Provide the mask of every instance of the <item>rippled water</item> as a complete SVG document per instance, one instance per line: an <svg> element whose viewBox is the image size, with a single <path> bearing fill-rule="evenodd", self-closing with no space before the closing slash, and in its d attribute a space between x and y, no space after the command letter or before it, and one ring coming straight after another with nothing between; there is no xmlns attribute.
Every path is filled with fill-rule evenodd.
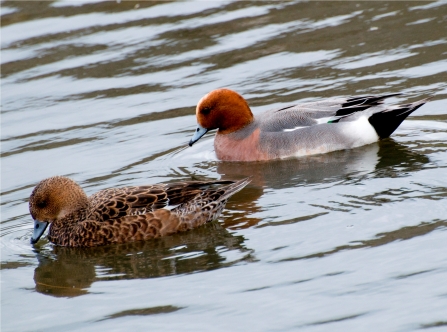
<svg viewBox="0 0 447 332"><path fill-rule="evenodd" d="M85 1L1 2L1 192L1 298L1 331L196 330L348 330L403 331L447 326L447 2L155 2ZM190 148L185 147L195 128L194 106L204 94L217 87L229 87L245 95L255 114L276 106L328 97L402 92L390 102L403 103L432 95L433 100L416 111L389 139L357 149L304 158L260 163L219 163L214 154L212 133ZM27 203L32 188L43 178L58 174L73 177L90 194L108 187L193 179L238 179L252 174L252 183L230 200L221 219L191 232L148 242L84 249L57 248L44 239L34 247L29 244L32 228Z"/></svg>

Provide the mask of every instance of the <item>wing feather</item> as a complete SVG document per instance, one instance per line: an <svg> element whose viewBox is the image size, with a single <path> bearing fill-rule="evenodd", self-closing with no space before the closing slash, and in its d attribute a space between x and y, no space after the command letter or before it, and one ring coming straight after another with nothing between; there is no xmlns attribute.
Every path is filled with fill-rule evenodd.
<svg viewBox="0 0 447 332"><path fill-rule="evenodd" d="M292 105L268 111L263 115L262 120L259 125L261 126L263 131L270 132L288 131L320 124L323 122L327 123L336 122L341 118L357 112L363 111L371 107L381 105L386 98L398 95L399 94L389 94L387 95L357 96L345 98L340 98Z"/></svg>

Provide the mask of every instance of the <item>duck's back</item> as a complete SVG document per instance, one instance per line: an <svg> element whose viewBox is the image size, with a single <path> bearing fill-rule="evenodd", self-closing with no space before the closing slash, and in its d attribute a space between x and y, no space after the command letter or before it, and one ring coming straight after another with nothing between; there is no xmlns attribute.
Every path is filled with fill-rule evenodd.
<svg viewBox="0 0 447 332"><path fill-rule="evenodd" d="M90 210L87 217L87 220L103 221L120 218L125 216L140 215L170 206L176 206L188 202L209 187L215 185L232 183L232 181L216 181L212 182L194 181L187 181L185 182L178 182L163 184L159 184L106 189L98 192L89 197L90 205Z"/></svg>
<svg viewBox="0 0 447 332"><path fill-rule="evenodd" d="M259 116L259 124L261 131L268 132L284 132L293 131L305 127L337 121L342 117L361 111L365 110L372 107L381 105L383 100L397 94L390 95L354 97L344 98L337 98L299 104L291 105L267 111ZM385 108L381 107L374 112L379 112Z"/></svg>
<svg viewBox="0 0 447 332"><path fill-rule="evenodd" d="M105 221L110 219L114 219L130 215L141 215L166 206L168 203L168 197L165 186L166 185L160 184L159 185L137 186L133 187L113 188L102 190L89 197L90 205L90 210L87 219L99 221Z"/></svg>

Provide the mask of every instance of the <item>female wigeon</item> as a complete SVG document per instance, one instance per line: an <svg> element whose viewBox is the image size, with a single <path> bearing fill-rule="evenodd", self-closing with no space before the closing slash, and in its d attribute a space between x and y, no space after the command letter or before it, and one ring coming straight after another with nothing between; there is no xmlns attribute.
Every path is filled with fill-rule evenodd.
<svg viewBox="0 0 447 332"><path fill-rule="evenodd" d="M34 230L31 240L32 245L38 241L47 227L51 223L48 239L56 245L74 247L86 247L109 244L152 239L192 229L217 218L223 209L229 197L242 189L251 181L247 178L236 182L232 181L194 181L108 189L102 190L88 197L79 185L71 179L59 176L55 176L41 181L34 189L30 197L29 204L30 213L34 220Z"/></svg>
<svg viewBox="0 0 447 332"><path fill-rule="evenodd" d="M199 102L196 109L196 114L198 125L197 130L189 143L190 147L211 129L218 129L214 143L216 155L220 160L235 161L257 161L325 153L332 151L353 148L372 143L390 136L406 117L426 102L428 98L409 104L385 107L382 103L385 98L397 95L393 94L377 96L366 96L332 99L293 105L267 111L254 118L249 106L245 99L234 91L227 89L216 89L205 95Z"/></svg>

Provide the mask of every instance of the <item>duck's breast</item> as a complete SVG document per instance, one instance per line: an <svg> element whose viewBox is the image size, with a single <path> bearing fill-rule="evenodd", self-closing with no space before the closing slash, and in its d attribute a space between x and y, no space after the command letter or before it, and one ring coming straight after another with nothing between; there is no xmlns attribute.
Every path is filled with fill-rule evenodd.
<svg viewBox="0 0 447 332"><path fill-rule="evenodd" d="M217 132L214 143L215 151L218 159L228 161L249 161L266 160L270 159L269 155L263 150L260 144L260 140L261 130L255 122L250 125L235 132L227 134L222 134Z"/></svg>

